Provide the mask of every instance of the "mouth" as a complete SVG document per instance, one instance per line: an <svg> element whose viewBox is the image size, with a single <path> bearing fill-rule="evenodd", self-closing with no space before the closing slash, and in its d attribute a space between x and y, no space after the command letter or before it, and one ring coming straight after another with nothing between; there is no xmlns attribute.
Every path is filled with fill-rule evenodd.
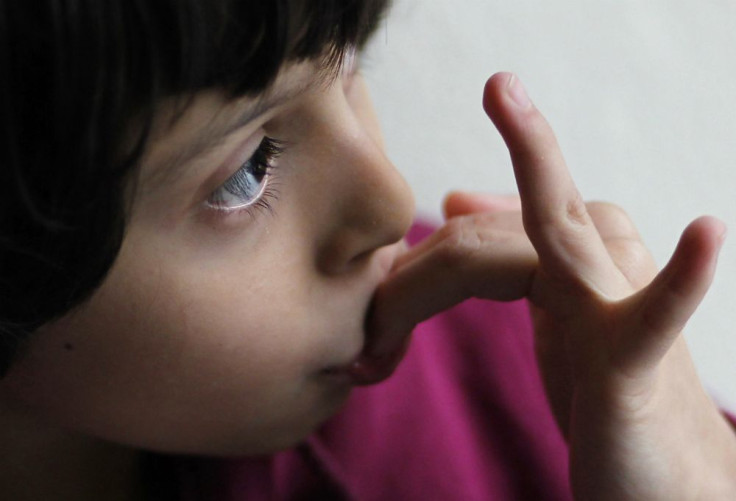
<svg viewBox="0 0 736 501"><path fill-rule="evenodd" d="M410 343L408 336L401 347L387 355L378 357L362 352L349 364L342 366L335 366L324 369L319 373L324 377L339 383L345 383L355 386L363 386L377 384L389 378L395 371L407 352Z"/></svg>
<svg viewBox="0 0 736 501"><path fill-rule="evenodd" d="M347 380L353 385L360 386L375 384L384 381L392 375L407 352L410 342L410 331L396 330L394 321L383 313L384 305L389 304L392 300L382 295L383 285L390 280L393 264L399 256L406 252L407 247L404 243L396 244L394 249L386 259L382 260L383 280L378 286L368 307L363 325L365 336L364 344L360 352L348 364L324 369L322 374L332 379Z"/></svg>
<svg viewBox="0 0 736 501"><path fill-rule="evenodd" d="M407 353L410 343L410 332L401 337L400 342L393 348L384 354L378 355L371 354L370 347L374 341L380 341L369 334L364 348L350 363L340 366L329 367L320 371L322 376L339 383L347 383L354 386L363 386L377 384L389 378L394 372Z"/></svg>

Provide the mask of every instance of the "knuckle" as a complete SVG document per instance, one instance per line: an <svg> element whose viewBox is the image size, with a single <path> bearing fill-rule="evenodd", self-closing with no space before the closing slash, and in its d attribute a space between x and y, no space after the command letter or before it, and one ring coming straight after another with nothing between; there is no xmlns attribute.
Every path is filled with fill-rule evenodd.
<svg viewBox="0 0 736 501"><path fill-rule="evenodd" d="M446 223L437 233L438 242L436 249L436 256L439 260L439 264L446 267L457 267L470 260L474 259L480 251L483 246L483 237L481 236L480 229L474 222L473 218L454 218Z"/></svg>
<svg viewBox="0 0 736 501"><path fill-rule="evenodd" d="M566 220L576 226L585 226L590 220L587 207L579 192L573 198L568 201L565 207L565 213L564 213Z"/></svg>
<svg viewBox="0 0 736 501"><path fill-rule="evenodd" d="M524 218L525 227L530 235L534 235L548 239L575 242L587 235L587 230L592 226L585 202L578 193L557 210L535 216L526 214Z"/></svg>

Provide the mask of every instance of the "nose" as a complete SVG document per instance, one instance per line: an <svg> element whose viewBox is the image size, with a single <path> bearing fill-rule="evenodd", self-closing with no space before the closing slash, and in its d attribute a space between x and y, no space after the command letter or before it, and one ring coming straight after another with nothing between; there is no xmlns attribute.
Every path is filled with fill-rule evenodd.
<svg viewBox="0 0 736 501"><path fill-rule="evenodd" d="M345 272L366 261L378 249L401 240L408 230L413 220L414 212L414 198L405 180L386 156L378 125L367 94L363 96L334 100L325 111L322 134L328 141L326 162L323 166L330 177L329 201L324 213L322 240L318 247L317 265L320 271L327 274L335 274Z"/></svg>

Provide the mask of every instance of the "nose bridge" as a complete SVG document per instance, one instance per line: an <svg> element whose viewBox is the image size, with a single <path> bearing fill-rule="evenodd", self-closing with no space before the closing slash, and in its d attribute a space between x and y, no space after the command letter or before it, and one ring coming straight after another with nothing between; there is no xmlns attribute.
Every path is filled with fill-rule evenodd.
<svg viewBox="0 0 736 501"><path fill-rule="evenodd" d="M376 139L365 131L351 135L343 145L343 150L336 160L343 166L346 180L346 197L343 216L351 223L359 227L367 225L374 226L379 224L394 225L400 227L396 230L401 234L396 239L403 235L405 223L409 213L413 213L413 198L404 178L388 158Z"/></svg>
<svg viewBox="0 0 736 501"><path fill-rule="evenodd" d="M333 271L342 269L351 261L368 254L373 250L400 240L408 230L413 218L414 208L414 199L405 180L386 156L377 126L370 117L360 116L360 112L343 99L334 101L326 108L320 126L324 128L321 132L331 144L329 150L330 176L337 176L332 180L338 188L329 210L333 227L322 252L321 267Z"/></svg>

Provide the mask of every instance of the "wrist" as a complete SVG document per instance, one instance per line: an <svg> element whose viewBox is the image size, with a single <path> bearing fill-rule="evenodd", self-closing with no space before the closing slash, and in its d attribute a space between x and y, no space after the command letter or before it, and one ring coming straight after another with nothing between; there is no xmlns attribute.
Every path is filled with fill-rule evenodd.
<svg viewBox="0 0 736 501"><path fill-rule="evenodd" d="M732 416L718 413L710 430L709 438L697 448L701 451L703 460L698 466L699 475L694 480L698 482L698 495L696 499L704 501L717 500L736 500L736 427Z"/></svg>

